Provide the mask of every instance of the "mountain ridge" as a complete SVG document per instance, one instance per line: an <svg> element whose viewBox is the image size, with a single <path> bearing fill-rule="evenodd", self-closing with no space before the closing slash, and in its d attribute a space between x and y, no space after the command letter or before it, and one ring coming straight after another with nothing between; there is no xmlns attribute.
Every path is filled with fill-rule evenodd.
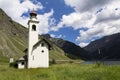
<svg viewBox="0 0 120 80"><path fill-rule="evenodd" d="M83 48L88 51L89 51L91 56L92 56L93 59L101 59L99 58L106 60L119 60L120 58L120 33L115 33L117 34L108 35L110 36L105 36L102 38L94 41L89 44L89 45ZM98 50L100 50L100 54L99 56Z"/></svg>
<svg viewBox="0 0 120 80"><path fill-rule="evenodd" d="M27 47L28 43L27 40L28 42L28 29L25 27L14 21L8 16L7 15L1 8L0 11L0 37L1 35L0 40L0 56L1 58L5 57L8 58L12 57L16 59L17 59L23 56L24 55L25 55L24 51ZM50 51L50 59L65 59L69 60L71 58L69 58L64 55L64 51L57 46L53 44L54 48L54 49Z"/></svg>
<svg viewBox="0 0 120 80"><path fill-rule="evenodd" d="M66 54L67 55L72 58L75 59L76 58L80 58L84 60L85 60L89 59L88 52L86 51L82 48L74 43L70 42L71 41L64 40L60 38L54 38L52 37L48 34L43 34L45 35L41 35L43 36L47 39L53 42L61 48L63 49L63 50Z"/></svg>
<svg viewBox="0 0 120 80"><path fill-rule="evenodd" d="M11 57L16 58L16 59L24 55L26 53L22 52L27 48L28 43L27 45L28 37L28 29L25 27L14 21L8 16L7 15L1 8L0 11L0 34L1 32L0 36L3 36L1 37L0 38L0 56L3 57L9 57L7 58ZM52 44L53 49L50 52L50 59L55 59L62 60L67 59L65 60L70 60L73 55L70 58L70 55L69 57L67 53L67 56L65 51L64 53L64 51L59 45L54 43L55 42L51 40L47 40ZM77 59L81 57L80 54L78 58L77 55L75 55L73 56L77 57ZM76 46L75 44L74 46ZM83 57L82 59L84 59Z"/></svg>

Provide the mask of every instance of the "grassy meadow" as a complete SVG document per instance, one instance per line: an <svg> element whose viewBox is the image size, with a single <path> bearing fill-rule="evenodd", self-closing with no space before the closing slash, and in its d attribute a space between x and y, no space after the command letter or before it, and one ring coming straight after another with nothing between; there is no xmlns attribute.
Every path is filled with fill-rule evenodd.
<svg viewBox="0 0 120 80"><path fill-rule="evenodd" d="M120 66L110 66L102 65L99 67L96 65L87 65L72 63L56 64L51 65L49 68L45 69L41 68L37 69L18 69L10 67L9 66L7 63L3 63L1 64L0 65L0 80L120 80Z"/></svg>

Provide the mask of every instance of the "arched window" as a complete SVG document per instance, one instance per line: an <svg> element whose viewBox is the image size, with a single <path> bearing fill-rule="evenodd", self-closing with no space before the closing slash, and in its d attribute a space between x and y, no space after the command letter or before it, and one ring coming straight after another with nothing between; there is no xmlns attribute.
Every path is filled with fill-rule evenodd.
<svg viewBox="0 0 120 80"><path fill-rule="evenodd" d="M44 47L44 43L41 43L41 46Z"/></svg>
<svg viewBox="0 0 120 80"><path fill-rule="evenodd" d="M32 31L36 31L36 25L32 25Z"/></svg>

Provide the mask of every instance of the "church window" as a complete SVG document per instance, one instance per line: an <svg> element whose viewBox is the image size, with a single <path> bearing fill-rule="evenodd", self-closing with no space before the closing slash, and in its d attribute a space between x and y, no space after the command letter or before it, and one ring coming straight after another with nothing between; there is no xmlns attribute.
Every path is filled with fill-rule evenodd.
<svg viewBox="0 0 120 80"><path fill-rule="evenodd" d="M44 50L40 51L43 53L44 53Z"/></svg>
<svg viewBox="0 0 120 80"><path fill-rule="evenodd" d="M36 25L32 25L32 31L36 31Z"/></svg>
<svg viewBox="0 0 120 80"><path fill-rule="evenodd" d="M41 46L44 47L44 43L41 43Z"/></svg>
<svg viewBox="0 0 120 80"><path fill-rule="evenodd" d="M22 65L24 65L24 62L22 62Z"/></svg>

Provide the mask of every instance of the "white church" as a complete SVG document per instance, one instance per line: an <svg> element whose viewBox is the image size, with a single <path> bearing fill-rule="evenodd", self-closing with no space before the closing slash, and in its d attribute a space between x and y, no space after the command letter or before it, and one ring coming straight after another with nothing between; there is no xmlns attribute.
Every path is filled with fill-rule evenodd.
<svg viewBox="0 0 120 80"><path fill-rule="evenodd" d="M27 36L29 36L28 41L28 48L26 52L27 55L21 58L17 61L17 64L19 69L26 68L48 68L49 66L49 53L50 45L48 41L43 38L39 39L39 36L38 29L39 31L38 27L39 21L37 19L37 13L33 10L30 14L30 20L28 22L29 35Z"/></svg>

